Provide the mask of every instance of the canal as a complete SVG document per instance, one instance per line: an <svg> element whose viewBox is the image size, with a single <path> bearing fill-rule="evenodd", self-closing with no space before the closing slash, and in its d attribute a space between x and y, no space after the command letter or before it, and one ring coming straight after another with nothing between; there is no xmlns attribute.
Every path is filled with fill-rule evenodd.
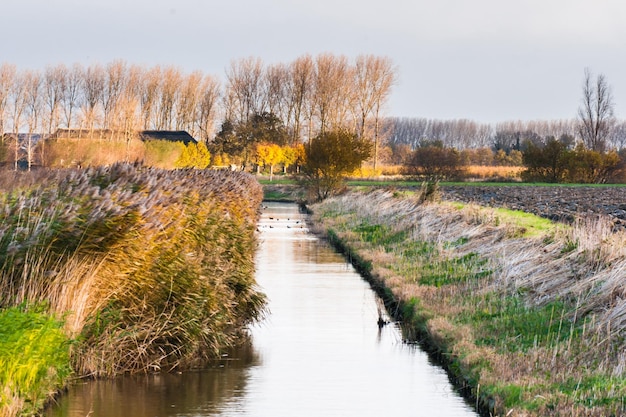
<svg viewBox="0 0 626 417"><path fill-rule="evenodd" d="M247 416L252 417L335 416L339 417L360 416L427 416L464 417L477 415L453 389L444 370L431 363L427 355L416 346L403 343L400 330L394 322L379 328L379 302L369 286L340 255L308 232L303 216L295 204L266 203L259 227L261 243L257 257L257 281L269 299L267 318L252 328L250 344L224 357L220 365L203 371L128 377L105 381L90 381L72 386L47 413L47 417L120 417Z"/></svg>

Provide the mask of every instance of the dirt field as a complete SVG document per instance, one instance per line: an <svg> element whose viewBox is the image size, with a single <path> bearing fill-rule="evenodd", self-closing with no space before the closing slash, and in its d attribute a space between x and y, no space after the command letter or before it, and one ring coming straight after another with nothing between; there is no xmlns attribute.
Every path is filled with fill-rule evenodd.
<svg viewBox="0 0 626 417"><path fill-rule="evenodd" d="M440 189L443 200L447 200L476 203L482 205L507 208L521 210L559 221L570 222L578 216L594 216L601 215L610 217L617 227L626 227L626 187L591 187L549 186L441 186Z"/></svg>

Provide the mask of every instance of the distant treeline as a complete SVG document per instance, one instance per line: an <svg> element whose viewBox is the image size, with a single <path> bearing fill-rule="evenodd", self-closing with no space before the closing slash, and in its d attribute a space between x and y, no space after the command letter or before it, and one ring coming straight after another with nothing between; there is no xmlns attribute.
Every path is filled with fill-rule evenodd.
<svg viewBox="0 0 626 417"><path fill-rule="evenodd" d="M552 139L567 140L573 144L580 140L579 129L580 121L576 119L537 121L510 121L494 124L485 124L466 119L444 120L421 118L397 118L391 117L386 119L386 130L390 132L389 142L392 146L399 145L409 145L412 149L435 142L439 142L445 147L452 147L460 150L467 149L492 148L495 152L501 149L507 152L514 149L521 150L524 142L529 141L538 146L544 145ZM608 148L619 151L626 148L626 121L618 121L613 128L608 138Z"/></svg>

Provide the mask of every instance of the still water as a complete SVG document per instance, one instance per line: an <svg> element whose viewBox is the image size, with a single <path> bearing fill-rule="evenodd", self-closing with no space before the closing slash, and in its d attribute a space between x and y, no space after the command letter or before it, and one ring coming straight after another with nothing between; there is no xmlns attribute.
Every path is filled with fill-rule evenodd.
<svg viewBox="0 0 626 417"><path fill-rule="evenodd" d="M226 416L273 417L315 416L319 417L416 416L464 417L477 415L452 388L444 371L430 363L426 354L414 346L404 344L398 327L392 323L379 329L376 295L343 258L308 232L296 204L266 203L259 227L261 243L257 257L257 281L269 298L269 312L265 320L251 329L251 344L225 357L221 365L207 371L119 378L111 381L94 381L74 386L59 400L59 404L48 411L47 416L141 417Z"/></svg>

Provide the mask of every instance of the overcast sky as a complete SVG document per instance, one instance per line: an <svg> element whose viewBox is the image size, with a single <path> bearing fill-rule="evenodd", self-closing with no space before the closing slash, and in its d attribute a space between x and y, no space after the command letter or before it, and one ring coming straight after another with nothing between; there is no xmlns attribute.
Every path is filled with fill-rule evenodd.
<svg viewBox="0 0 626 417"><path fill-rule="evenodd" d="M223 78L230 61L251 56L259 57L266 63L288 63L302 55L328 52L353 58L361 54L372 54L390 57L398 68L399 80L393 91L387 111L387 115L444 119L463 118L492 123L508 120L526 120L574 118L580 101L584 68L604 74L612 88L618 117L626 120L626 1L622 0L115 0L2 0L0 30L0 61L14 64L23 69L40 69L60 63L104 64L120 58L130 64L175 65L187 72L197 70Z"/></svg>

